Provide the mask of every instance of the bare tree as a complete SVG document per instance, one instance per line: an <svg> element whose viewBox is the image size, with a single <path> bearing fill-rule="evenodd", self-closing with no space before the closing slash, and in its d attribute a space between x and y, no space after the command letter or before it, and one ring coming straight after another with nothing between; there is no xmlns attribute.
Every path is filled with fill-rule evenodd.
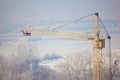
<svg viewBox="0 0 120 80"><path fill-rule="evenodd" d="M90 60L90 56L88 56L85 54L81 54L77 53L77 54L66 56L68 57L64 58L64 61L60 64L58 66L62 71L63 74L64 72L63 77L64 78L66 79L64 80L83 80L85 75L84 76L84 71L87 69L89 69L88 65L90 65L91 61Z"/></svg>

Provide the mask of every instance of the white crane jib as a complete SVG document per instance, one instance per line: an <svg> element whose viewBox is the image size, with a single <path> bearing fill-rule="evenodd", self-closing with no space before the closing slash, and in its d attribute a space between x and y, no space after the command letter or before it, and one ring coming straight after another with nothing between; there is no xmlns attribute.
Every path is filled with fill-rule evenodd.
<svg viewBox="0 0 120 80"><path fill-rule="evenodd" d="M20 31L23 32L24 35L28 36L32 34L34 34L38 35L38 34L42 36L50 36L63 38L67 38L79 40L93 40L94 38L94 33L90 32L75 32L71 31L59 30L55 30L48 28L39 28L28 26L26 27L25 27Z"/></svg>

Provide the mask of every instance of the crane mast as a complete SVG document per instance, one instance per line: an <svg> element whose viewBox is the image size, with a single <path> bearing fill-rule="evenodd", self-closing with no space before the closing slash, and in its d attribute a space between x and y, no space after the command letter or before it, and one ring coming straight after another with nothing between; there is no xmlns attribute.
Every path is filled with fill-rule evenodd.
<svg viewBox="0 0 120 80"><path fill-rule="evenodd" d="M93 69L93 80L104 80L104 76L102 62L102 50L105 46L105 38L100 38L100 30L99 25L99 21L98 17L99 19L99 14L97 13L93 14L95 15L94 18L94 33L88 32L81 33L81 32L66 31L62 30L55 30L47 28L38 28L29 26L24 28L24 29L21 30L25 36L30 36L32 34L40 35L45 36L50 36L62 38L67 38L81 40L91 40L92 42L93 55L92 53L93 57L92 59Z"/></svg>
<svg viewBox="0 0 120 80"><path fill-rule="evenodd" d="M99 19L99 14L97 13L95 13L95 15L94 19L95 17L94 22L95 36L94 40L92 40L93 48L92 46L93 52L93 80L104 80L104 76L102 62L103 64L102 59L102 50L105 46L105 39L100 38L100 30L99 25L99 21L98 17Z"/></svg>

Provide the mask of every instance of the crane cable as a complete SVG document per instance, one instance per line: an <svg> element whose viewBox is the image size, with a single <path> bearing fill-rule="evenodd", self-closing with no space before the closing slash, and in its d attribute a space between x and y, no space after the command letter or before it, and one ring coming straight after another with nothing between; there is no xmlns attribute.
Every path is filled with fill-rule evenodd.
<svg viewBox="0 0 120 80"><path fill-rule="evenodd" d="M106 28L104 24L103 23L103 22L99 16L99 20L101 24L104 29L103 29L105 32L107 36L107 38L109 41L108 40L109 48L109 70L110 76L110 80L112 80L112 74L113 76L111 69L111 57L112 59L111 54L111 37Z"/></svg>
<svg viewBox="0 0 120 80"><path fill-rule="evenodd" d="M57 29L63 28L64 27L75 22L77 22L88 17L92 16L94 14L91 14L83 17L81 17L77 19L67 23L60 26L56 27L52 29L53 31Z"/></svg>

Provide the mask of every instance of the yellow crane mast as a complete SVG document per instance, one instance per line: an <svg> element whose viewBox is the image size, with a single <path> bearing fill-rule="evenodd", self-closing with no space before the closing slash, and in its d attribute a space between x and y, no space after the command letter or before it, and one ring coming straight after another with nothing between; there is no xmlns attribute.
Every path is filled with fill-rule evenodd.
<svg viewBox="0 0 120 80"><path fill-rule="evenodd" d="M93 60L92 58L93 64L92 62L93 66L93 80L104 80L104 77L102 63L102 50L105 46L105 38L100 38L99 34L100 35L99 21L98 16L99 18L99 14L97 13L95 13L94 16L94 32L81 32L83 33L79 32L68 31L60 30L55 29L57 30L55 30L47 28L39 28L28 26L29 27L24 27L21 31L25 36L29 36L35 34L35 35L48 36L58 37L63 38L67 38L79 40L91 40L92 42L93 56Z"/></svg>

